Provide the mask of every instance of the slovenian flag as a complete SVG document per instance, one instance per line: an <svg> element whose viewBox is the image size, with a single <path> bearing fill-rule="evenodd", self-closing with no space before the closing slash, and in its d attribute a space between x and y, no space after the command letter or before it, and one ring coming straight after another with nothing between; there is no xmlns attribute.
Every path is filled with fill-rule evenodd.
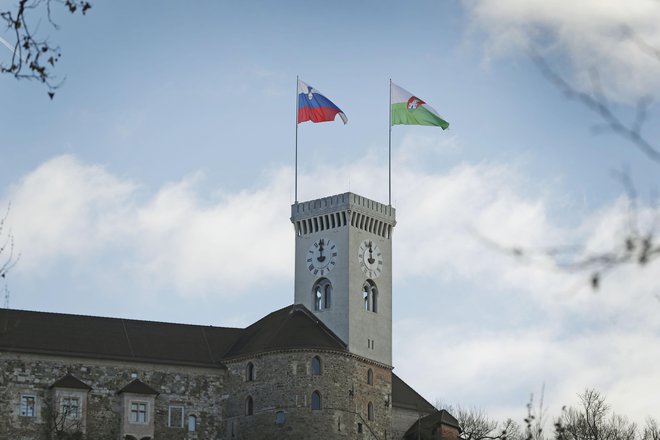
<svg viewBox="0 0 660 440"><path fill-rule="evenodd" d="M445 120L431 107L423 101L409 92L391 82L391 125L417 125L440 126L443 130L449 128L449 123Z"/></svg>
<svg viewBox="0 0 660 440"><path fill-rule="evenodd" d="M298 123L309 121L316 123L320 122L333 121L338 113L345 125L348 119L344 113L333 103L317 90L298 79Z"/></svg>

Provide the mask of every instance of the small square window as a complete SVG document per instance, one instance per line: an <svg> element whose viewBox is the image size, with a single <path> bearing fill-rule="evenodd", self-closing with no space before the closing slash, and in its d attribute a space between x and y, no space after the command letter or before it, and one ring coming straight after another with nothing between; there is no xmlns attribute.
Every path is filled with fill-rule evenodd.
<svg viewBox="0 0 660 440"><path fill-rule="evenodd" d="M20 415L26 417L35 417L36 397L32 395L22 395L20 405Z"/></svg>
<svg viewBox="0 0 660 440"><path fill-rule="evenodd" d="M285 412L283 411L277 411L276 414L276 424L281 425L283 425L284 424L286 419L285 416Z"/></svg>
<svg viewBox="0 0 660 440"><path fill-rule="evenodd" d="M74 419L78 419L80 415L80 411L79 409L80 405L80 401L78 397L63 397L61 406L62 416L67 418Z"/></svg>
<svg viewBox="0 0 660 440"><path fill-rule="evenodd" d="M147 402L130 402L130 422L135 423L147 423Z"/></svg>
<svg viewBox="0 0 660 440"><path fill-rule="evenodd" d="M181 405L170 405L168 413L168 426L172 428L183 428L184 420L184 407Z"/></svg>

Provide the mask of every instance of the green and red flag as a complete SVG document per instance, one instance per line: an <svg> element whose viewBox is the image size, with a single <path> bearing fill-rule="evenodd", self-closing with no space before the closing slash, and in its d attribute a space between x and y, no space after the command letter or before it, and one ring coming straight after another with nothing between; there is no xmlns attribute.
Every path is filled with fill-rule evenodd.
<svg viewBox="0 0 660 440"><path fill-rule="evenodd" d="M402 88L391 82L391 125L417 125L440 126L443 130L449 128L449 123L445 120L431 107L424 101Z"/></svg>

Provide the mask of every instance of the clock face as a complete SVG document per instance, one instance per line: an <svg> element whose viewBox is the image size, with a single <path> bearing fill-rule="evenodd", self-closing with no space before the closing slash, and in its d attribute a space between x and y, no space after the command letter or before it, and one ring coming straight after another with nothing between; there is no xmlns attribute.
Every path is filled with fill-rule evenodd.
<svg viewBox="0 0 660 440"><path fill-rule="evenodd" d="M383 266L383 255L377 244L370 240L364 240L360 245L358 251L358 258L362 271L371 278L377 278L381 274Z"/></svg>
<svg viewBox="0 0 660 440"><path fill-rule="evenodd" d="M326 275L333 269L336 264L337 254L337 249L335 244L329 239L321 238L313 243L307 254L306 262L308 270L314 275Z"/></svg>

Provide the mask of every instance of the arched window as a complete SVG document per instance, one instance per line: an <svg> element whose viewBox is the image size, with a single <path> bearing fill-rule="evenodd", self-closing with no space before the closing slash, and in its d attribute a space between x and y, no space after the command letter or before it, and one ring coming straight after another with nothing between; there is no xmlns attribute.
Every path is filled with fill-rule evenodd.
<svg viewBox="0 0 660 440"><path fill-rule="evenodd" d="M311 400L311 409L314 410L321 410L321 395L319 391L315 391L312 393Z"/></svg>
<svg viewBox="0 0 660 440"><path fill-rule="evenodd" d="M320 311L331 308L332 303L332 285L330 281L325 278L320 278L314 285L312 289L312 299L313 303L314 311Z"/></svg>
<svg viewBox="0 0 660 440"><path fill-rule="evenodd" d="M319 356L315 356L312 358L311 365L311 371L312 375L321 375L321 360Z"/></svg>
<svg viewBox="0 0 660 440"><path fill-rule="evenodd" d="M371 402L369 402L367 408L367 417L369 421L373 421L374 419L374 414L373 403Z"/></svg>
<svg viewBox="0 0 660 440"><path fill-rule="evenodd" d="M373 373L372 369L368 369L367 376L367 381L368 385L373 385Z"/></svg>
<svg viewBox="0 0 660 440"><path fill-rule="evenodd" d="M189 415L188 420L188 431L191 432L195 432L196 430L196 421L197 423L196 416L194 415Z"/></svg>
<svg viewBox="0 0 660 440"><path fill-rule="evenodd" d="M378 312L378 290L376 284L371 280L366 280L364 284L363 283L362 293L364 305L364 309L376 313Z"/></svg>
<svg viewBox="0 0 660 440"><path fill-rule="evenodd" d="M246 416L250 416L254 414L253 400L251 396L249 396L246 398L245 405L245 414Z"/></svg>
<svg viewBox="0 0 660 440"><path fill-rule="evenodd" d="M255 370L254 365L252 362L248 362L247 366L246 367L246 381L254 381L255 377Z"/></svg>

